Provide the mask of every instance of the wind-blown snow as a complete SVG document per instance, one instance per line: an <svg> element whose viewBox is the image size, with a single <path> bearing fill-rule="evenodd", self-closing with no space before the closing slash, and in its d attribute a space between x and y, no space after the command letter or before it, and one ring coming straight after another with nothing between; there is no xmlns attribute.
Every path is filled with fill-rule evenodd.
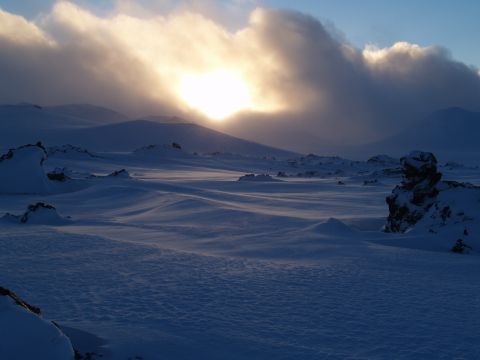
<svg viewBox="0 0 480 360"><path fill-rule="evenodd" d="M69 340L54 324L43 319L38 315L26 308L18 304L12 297L0 294L0 327L2 331L0 335L0 357L3 359L15 360L39 359L58 360L72 360L74 356L72 346Z"/></svg>
<svg viewBox="0 0 480 360"><path fill-rule="evenodd" d="M0 194L0 213L24 214L26 204L52 203L63 216L71 216L72 221L40 221L22 227L10 221L0 221L0 272L3 284L42 308L45 318L54 319L71 334L73 346L80 342L82 352L94 351L106 359L123 360L137 356L147 359L421 359L479 358L480 348L476 335L480 329L479 274L478 205L477 187L443 189L426 215L407 233L395 234L382 232L389 211L384 199L401 180L400 161L383 155L371 161L356 161L335 157L289 155L289 159L264 155L262 147L253 146L245 153L232 154L223 148L214 153L192 153L184 142L177 140L182 149L173 148L170 141L149 142L121 153L105 152L94 158L69 151L55 154L44 161L45 172L63 168L70 180L53 182L63 190L40 194ZM437 165L445 181L480 183L479 167L447 164L442 157ZM460 235L474 249L468 254L454 254L450 250ZM269 174L268 181L237 181L246 174ZM452 215L445 221L439 216L445 204L450 204ZM466 225L470 235L462 235Z"/></svg>

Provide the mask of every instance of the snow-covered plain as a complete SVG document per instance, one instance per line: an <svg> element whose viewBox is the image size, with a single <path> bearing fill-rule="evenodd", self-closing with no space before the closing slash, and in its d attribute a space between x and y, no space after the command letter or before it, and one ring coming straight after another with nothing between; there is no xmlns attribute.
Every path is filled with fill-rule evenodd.
<svg viewBox="0 0 480 360"><path fill-rule="evenodd" d="M0 284L42 309L43 317L59 324L79 352L101 354L103 359L470 359L480 358L478 335L480 328L480 256L480 238L468 242L474 248L468 255L449 252L456 240L443 232L435 234L417 230L398 235L381 232L389 211L384 199L401 180L398 160L383 156L368 162L311 156L280 157L219 153L188 152L165 144L124 152L86 152L67 146L65 151L47 151L48 159L43 164L45 173L64 171L66 178L42 194L0 193L0 213L23 214L29 204L52 204L63 221L52 221L50 216L38 216L33 223L0 220ZM445 179L480 183L480 168L449 164L439 168ZM255 181L237 181L249 173L272 175Z"/></svg>

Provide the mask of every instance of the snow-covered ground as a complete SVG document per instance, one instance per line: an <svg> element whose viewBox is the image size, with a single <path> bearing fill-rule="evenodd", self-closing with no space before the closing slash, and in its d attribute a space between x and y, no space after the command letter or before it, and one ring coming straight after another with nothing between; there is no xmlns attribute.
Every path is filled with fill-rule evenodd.
<svg viewBox="0 0 480 360"><path fill-rule="evenodd" d="M381 231L388 213L385 198L401 180L396 159L381 157L368 162L310 156L287 160L219 153L195 155L167 145L125 153L88 153L72 148L52 152L43 165L45 173L62 172L67 176L44 194L0 194L0 213L23 214L29 205L41 202L55 207L53 216L37 216L35 222L0 221L0 264L1 284L42 309L43 317L57 322L80 352L102 354L101 359L240 359L474 359L480 357L478 334L480 327L480 260L475 250L463 256L449 251L456 239L438 238L442 235L416 231L403 234L388 234ZM479 183L480 169L451 164L440 168L445 178ZM255 181L237 181L249 173L272 175Z"/></svg>

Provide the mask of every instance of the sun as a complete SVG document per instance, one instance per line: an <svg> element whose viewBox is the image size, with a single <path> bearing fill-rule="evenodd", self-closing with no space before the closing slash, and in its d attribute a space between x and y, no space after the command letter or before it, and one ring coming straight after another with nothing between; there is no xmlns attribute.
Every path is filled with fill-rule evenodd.
<svg viewBox="0 0 480 360"><path fill-rule="evenodd" d="M178 89L178 93L181 99L190 107L202 113L209 118L215 120L223 120L242 110L246 110L252 107L252 102L250 92L246 82L240 75L234 72L226 70L218 70L210 72L195 74L187 74L182 77Z"/></svg>

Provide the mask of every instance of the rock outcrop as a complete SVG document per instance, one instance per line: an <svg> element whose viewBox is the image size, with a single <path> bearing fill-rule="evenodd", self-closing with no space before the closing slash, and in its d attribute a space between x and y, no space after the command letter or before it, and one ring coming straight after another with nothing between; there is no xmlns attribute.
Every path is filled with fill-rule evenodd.
<svg viewBox="0 0 480 360"><path fill-rule="evenodd" d="M41 202L39 202L34 204L30 204L25 212L21 215L14 215L7 212L2 218L3 220L11 223L30 224L55 225L60 225L68 222L68 220L59 215L55 207L51 205Z"/></svg>
<svg viewBox="0 0 480 360"><path fill-rule="evenodd" d="M276 179L271 176L267 174L257 174L259 175L251 174L246 174L240 177L239 177L238 181L244 182L245 181L250 182L248 181L257 182L277 182L281 180Z"/></svg>
<svg viewBox="0 0 480 360"><path fill-rule="evenodd" d="M53 146L49 147L46 149L48 156L65 155L69 155L77 157L79 156L84 157L94 158L98 157L97 155L84 148L77 146L76 146L69 144L64 144L66 145L57 146Z"/></svg>
<svg viewBox="0 0 480 360"><path fill-rule="evenodd" d="M106 176L109 177L126 178L131 178L129 172L125 169L120 169L122 170L118 170L114 171L108 175Z"/></svg>
<svg viewBox="0 0 480 360"><path fill-rule="evenodd" d="M480 246L480 187L469 183L453 181L441 181L442 176L437 170L437 162L433 154L422 152L414 152L401 159L403 170L403 179L401 184L395 187L386 200L389 207L389 214L385 228L386 232L403 232L410 230L419 234L431 234L439 237L439 241L446 241L454 252L468 252Z"/></svg>
<svg viewBox="0 0 480 360"><path fill-rule="evenodd" d="M389 214L385 228L385 232L404 232L416 224L435 203L439 191L437 186L442 176L437 170L437 160L432 153L416 151L400 159L403 171L403 178L401 184L395 187L391 194L386 199L389 209Z"/></svg>

